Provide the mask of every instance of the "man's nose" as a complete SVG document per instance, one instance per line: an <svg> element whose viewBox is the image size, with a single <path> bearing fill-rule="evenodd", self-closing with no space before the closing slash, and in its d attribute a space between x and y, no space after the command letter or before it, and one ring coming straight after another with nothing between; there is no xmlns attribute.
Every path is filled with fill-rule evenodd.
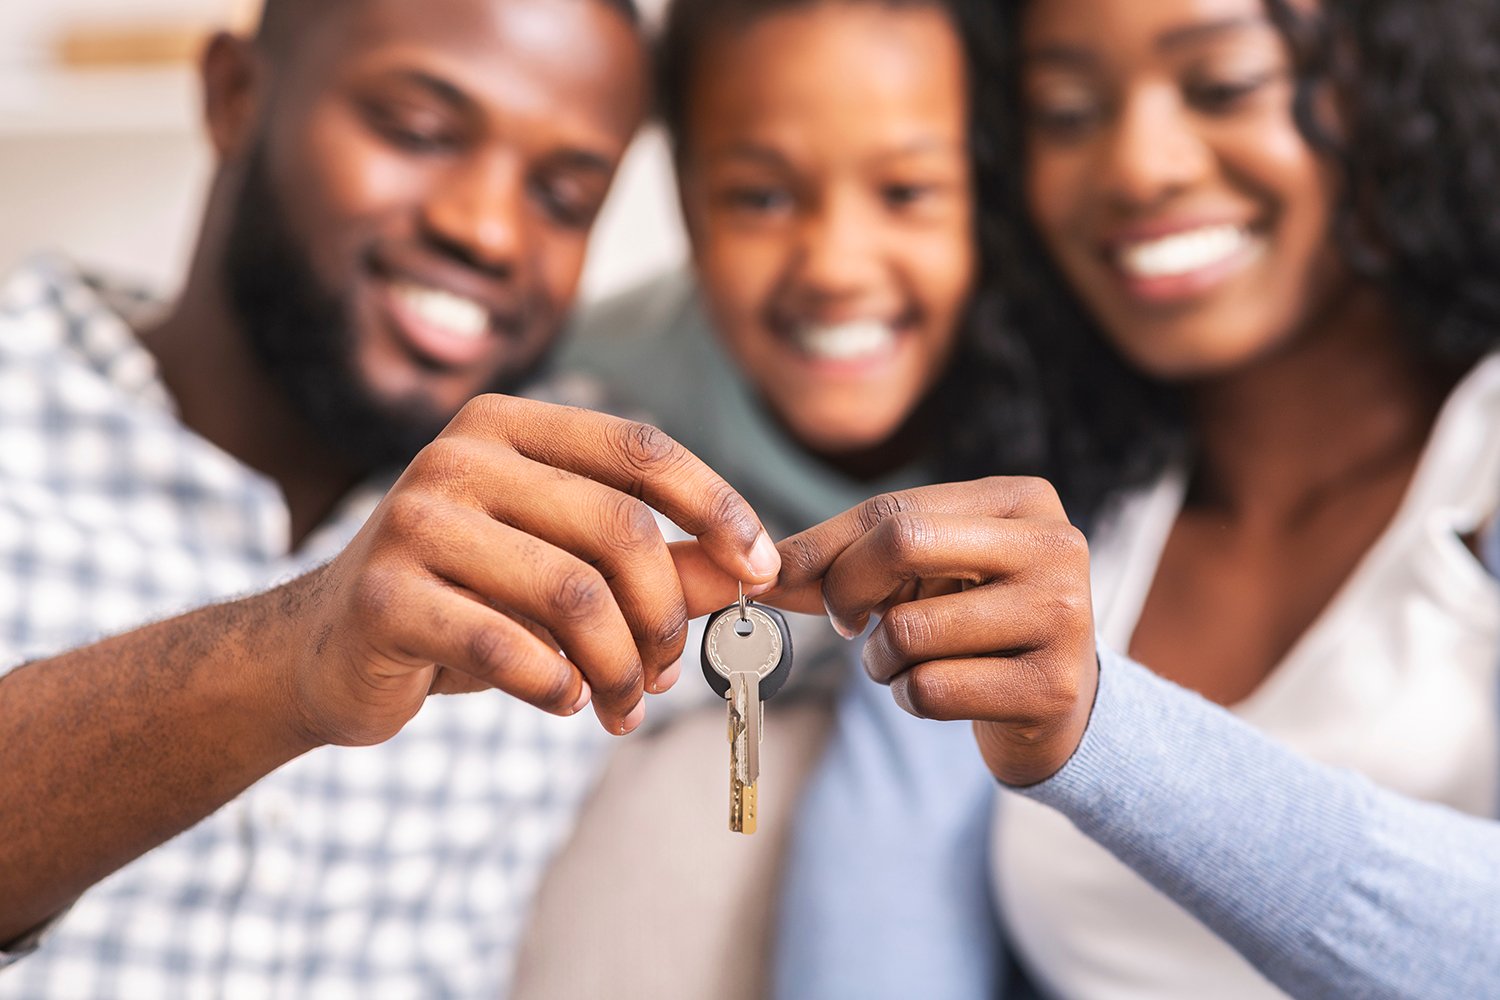
<svg viewBox="0 0 1500 1000"><path fill-rule="evenodd" d="M1105 189L1122 209L1133 210L1151 207L1192 186L1211 168L1212 151L1195 124L1191 109L1185 107L1178 94L1164 87L1132 94L1121 107L1106 142L1098 175Z"/></svg>
<svg viewBox="0 0 1500 1000"><path fill-rule="evenodd" d="M507 271L515 267L523 253L525 233L525 180L523 166L515 156L501 154L469 158L446 173L425 205L424 220L431 236L476 266L492 271Z"/></svg>

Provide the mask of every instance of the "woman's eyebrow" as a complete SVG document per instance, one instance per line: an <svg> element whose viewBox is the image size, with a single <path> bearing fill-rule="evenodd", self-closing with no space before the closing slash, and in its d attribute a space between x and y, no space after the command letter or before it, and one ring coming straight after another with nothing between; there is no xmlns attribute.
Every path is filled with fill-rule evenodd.
<svg viewBox="0 0 1500 1000"><path fill-rule="evenodd" d="M1262 14L1248 14L1209 21L1199 22L1166 31L1157 38L1155 46L1159 51L1168 52L1244 31L1268 26L1268 18Z"/></svg>
<svg viewBox="0 0 1500 1000"><path fill-rule="evenodd" d="M1263 27L1269 23L1267 16L1256 14L1236 16L1188 24L1163 31L1154 42L1154 48L1162 52L1169 52L1251 29ZM1022 54L1022 61L1027 64L1038 64L1058 66L1065 68L1090 68L1102 61L1097 53L1086 47L1065 42L1049 42L1026 48Z"/></svg>

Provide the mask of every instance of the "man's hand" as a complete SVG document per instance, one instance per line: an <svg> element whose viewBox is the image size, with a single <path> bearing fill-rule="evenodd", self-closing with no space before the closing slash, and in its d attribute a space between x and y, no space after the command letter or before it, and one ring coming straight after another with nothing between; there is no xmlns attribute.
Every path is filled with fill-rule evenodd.
<svg viewBox="0 0 1500 1000"><path fill-rule="evenodd" d="M859 635L873 614L881 617L862 650L866 669L876 681L889 684L899 705L916 716L940 720L971 719L986 764L1001 781L1020 787L1053 775L1074 752L1087 725L1097 681L1087 545L1081 533L1070 524L1050 484L1036 479L994 478L930 487L880 496L780 544L784 563L777 589L763 599L802 612L825 609L843 635Z"/></svg>
<svg viewBox="0 0 1500 1000"><path fill-rule="evenodd" d="M699 460L656 428L586 411L500 396L474 399L409 467L348 548L328 566L299 582L292 642L294 700L310 741L368 745L391 737L417 712L428 693L497 688L549 712L568 716L592 700L601 723L612 733L630 732L644 717L643 691L666 690L684 646L689 615L710 611L725 580L745 580L751 593L767 588L779 569L779 554L744 499ZM711 598L686 592L648 503L696 538L694 558L718 588Z"/></svg>

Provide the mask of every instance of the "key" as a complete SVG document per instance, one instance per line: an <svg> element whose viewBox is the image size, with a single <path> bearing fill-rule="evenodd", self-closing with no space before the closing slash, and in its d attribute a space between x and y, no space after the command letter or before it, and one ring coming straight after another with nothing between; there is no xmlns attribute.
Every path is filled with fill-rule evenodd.
<svg viewBox="0 0 1500 1000"><path fill-rule="evenodd" d="M742 594L739 602L712 614L706 625L702 649L702 666L707 681L727 702L730 751L730 830L748 834L755 832L760 746L763 738L764 700L777 693L790 674L792 655L790 635L785 621L777 610L747 601Z"/></svg>

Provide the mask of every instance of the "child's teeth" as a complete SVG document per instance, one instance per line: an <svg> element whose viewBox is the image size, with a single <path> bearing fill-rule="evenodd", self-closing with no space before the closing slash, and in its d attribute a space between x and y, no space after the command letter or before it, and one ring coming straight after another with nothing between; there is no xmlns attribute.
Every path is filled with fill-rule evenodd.
<svg viewBox="0 0 1500 1000"><path fill-rule="evenodd" d="M874 320L859 320L840 324L803 326L795 332L796 342L803 352L818 360L843 361L857 360L887 354L895 344L896 334L889 324Z"/></svg>
<svg viewBox="0 0 1500 1000"><path fill-rule="evenodd" d="M394 292L419 319L454 336L469 339L477 339L487 332L489 325L489 311L474 300L435 288L407 283L395 285Z"/></svg>
<svg viewBox="0 0 1500 1000"><path fill-rule="evenodd" d="M1173 234L1159 239L1132 244L1121 249L1118 258L1121 267L1131 276L1150 279L1187 274L1222 262L1240 251L1252 239L1244 229L1231 225L1217 225Z"/></svg>

